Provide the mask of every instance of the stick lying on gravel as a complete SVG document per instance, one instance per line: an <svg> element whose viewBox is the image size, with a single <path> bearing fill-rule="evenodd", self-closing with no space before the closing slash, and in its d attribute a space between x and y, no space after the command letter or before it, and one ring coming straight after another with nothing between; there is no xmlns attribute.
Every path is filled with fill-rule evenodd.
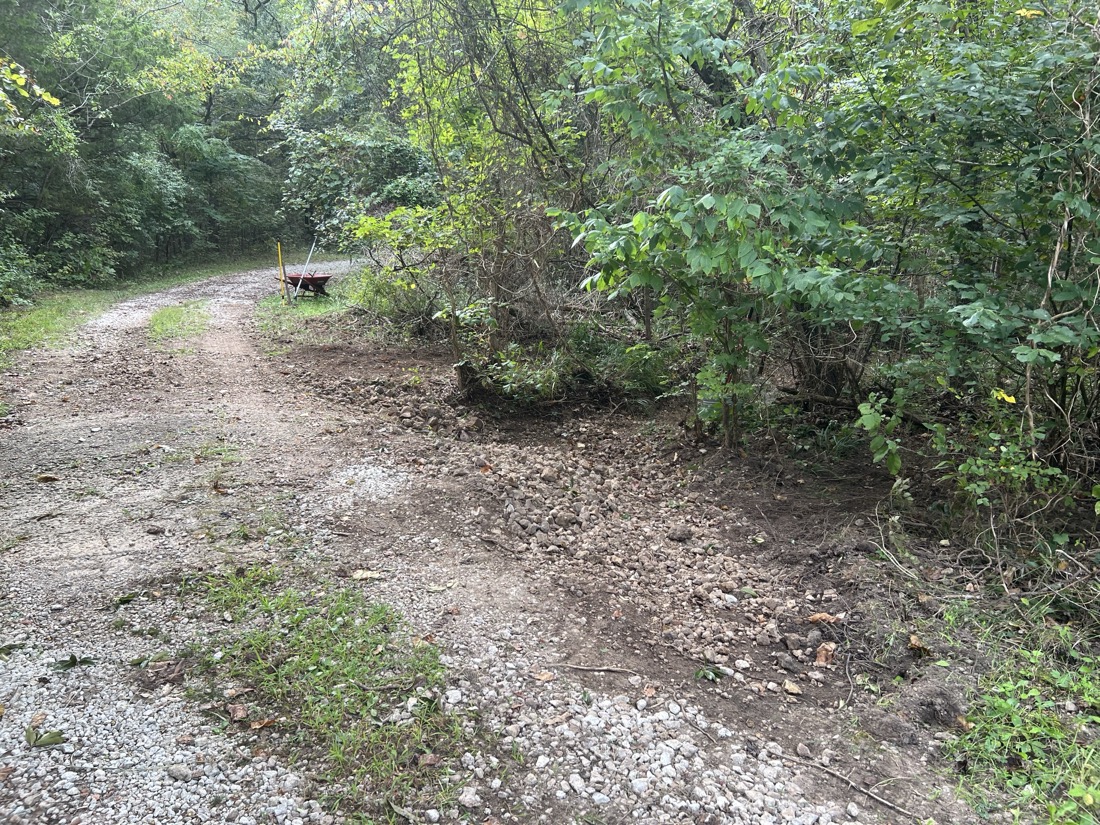
<svg viewBox="0 0 1100 825"><path fill-rule="evenodd" d="M816 768L846 783L851 789L864 794L880 804L917 822L923 821L917 815L864 788L842 774L830 768L817 763L790 755L785 755L790 759L801 764Z"/></svg>
<svg viewBox="0 0 1100 825"><path fill-rule="evenodd" d="M590 666L578 665L567 663L555 663L548 666L551 667L563 667L579 671L592 672L607 672L620 673L638 676L641 675L636 672L628 669L609 666Z"/></svg>

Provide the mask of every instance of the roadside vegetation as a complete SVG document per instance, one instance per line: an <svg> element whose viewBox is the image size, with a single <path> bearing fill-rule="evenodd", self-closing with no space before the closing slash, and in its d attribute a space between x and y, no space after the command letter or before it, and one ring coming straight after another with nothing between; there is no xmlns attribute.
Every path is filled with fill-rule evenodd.
<svg viewBox="0 0 1100 825"><path fill-rule="evenodd" d="M447 784L450 768L467 748L477 748L475 723L458 709L443 709L447 674L431 641L416 637L394 609L370 601L363 589L322 581L307 589L285 585L280 570L267 567L238 570L207 578L201 586L208 607L231 622L224 633L198 654L218 697L230 696L223 709L227 724L258 733L279 732L293 762L308 758L311 765L323 765L330 799L345 811L359 810L369 821L386 822L413 819L409 811L443 807L456 791Z"/></svg>
<svg viewBox="0 0 1100 825"><path fill-rule="evenodd" d="M287 305L276 294L259 302L255 315L258 327L268 342L268 355L285 355L293 345L326 343L324 331L315 331L309 320L341 312L348 308L337 296L302 297Z"/></svg>
<svg viewBox="0 0 1100 825"><path fill-rule="evenodd" d="M434 338L452 352L460 393L540 409L586 400L629 399L680 405L691 436L737 456L766 446L793 460L828 465L839 453L863 455L895 480L883 512L884 534L952 541L952 554L1014 630L984 635L996 664L975 700L964 780L986 770L1050 822L1088 822L1096 795L1091 688L1063 685L1065 672L1088 672L1097 654L1100 553L1100 145L1097 141L1100 27L1095 9L1069 0L924 3L905 0L784 3L761 0L619 3L597 0L358 4L184 2L162 7L135 0L56 5L33 1L0 7L0 29L7 33L0 83L0 304L39 308L2 314L4 352L64 333L67 298L42 298L45 288L97 286L134 277L147 264L313 236L368 261L342 284L340 300L402 334ZM277 327L287 312L268 307L261 323ZM323 302L300 304L295 314L328 311Z"/></svg>

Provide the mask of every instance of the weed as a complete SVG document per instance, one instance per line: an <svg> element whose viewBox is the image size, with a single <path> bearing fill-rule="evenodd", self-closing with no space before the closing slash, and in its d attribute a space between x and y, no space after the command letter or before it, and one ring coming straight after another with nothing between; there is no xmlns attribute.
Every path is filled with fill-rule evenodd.
<svg viewBox="0 0 1100 825"><path fill-rule="evenodd" d="M694 678L698 680L714 682L720 681L724 674L717 666L707 665L695 671Z"/></svg>
<svg viewBox="0 0 1100 825"><path fill-rule="evenodd" d="M243 570L229 572L206 580L206 600L220 612L227 612L235 619L241 618L247 608L256 604L263 596L265 589L279 580L282 571L275 567L254 567Z"/></svg>
<svg viewBox="0 0 1100 825"><path fill-rule="evenodd" d="M0 539L0 555L14 551L20 543L28 539L30 537L26 535L18 535L14 536L11 536Z"/></svg>
<svg viewBox="0 0 1100 825"><path fill-rule="evenodd" d="M982 681L982 691L967 722L969 729L949 747L957 762L970 772L976 788L991 783L1009 790L1020 807L1035 807L1051 825L1083 825L1095 822L1100 811L1100 752L1092 732L1100 721L1100 660L1078 652L1063 639L1052 650L1020 648L1011 651Z"/></svg>
<svg viewBox="0 0 1100 825"><path fill-rule="evenodd" d="M526 756L517 741L512 741L510 749L510 758L517 766L524 766L526 763Z"/></svg>
<svg viewBox="0 0 1100 825"><path fill-rule="evenodd" d="M377 805L382 798L392 805L430 803L438 805L447 761L460 753L464 736L461 719L443 713L440 697L445 683L437 648L410 635L399 614L386 605L368 603L357 590L323 588L310 591L279 587L280 571L270 568L251 568L208 579L206 597L211 606L243 621L250 628L224 646L225 656L207 659L207 664L255 687L252 697L259 713L290 718L292 757L312 756L324 762L336 795L358 806Z"/></svg>
<svg viewBox="0 0 1100 825"><path fill-rule="evenodd" d="M248 542L254 539L254 536L251 530L247 524L239 524L230 531L229 538L242 543Z"/></svg>
<svg viewBox="0 0 1100 825"><path fill-rule="evenodd" d="M201 463L209 461L218 461L224 463L238 463L242 460L237 447L224 441L218 440L205 442L198 447L193 455L193 463Z"/></svg>
<svg viewBox="0 0 1100 825"><path fill-rule="evenodd" d="M197 336L202 334L206 328L209 318L205 301L188 301L175 306L164 307L154 312L149 319L149 335L155 341L178 340Z"/></svg>

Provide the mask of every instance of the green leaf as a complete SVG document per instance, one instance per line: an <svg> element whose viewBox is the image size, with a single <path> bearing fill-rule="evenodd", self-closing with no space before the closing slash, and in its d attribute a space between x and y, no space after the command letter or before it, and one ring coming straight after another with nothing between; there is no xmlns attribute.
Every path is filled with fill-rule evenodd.
<svg viewBox="0 0 1100 825"><path fill-rule="evenodd" d="M851 25L851 31L853 36L860 36L874 29L883 20L880 16L875 18L853 21Z"/></svg>
<svg viewBox="0 0 1100 825"><path fill-rule="evenodd" d="M67 671L79 666L86 666L94 664L94 660L88 656L78 658L75 654L71 654L67 659L59 661L53 663L52 667L57 670L62 671Z"/></svg>
<svg viewBox="0 0 1100 825"><path fill-rule="evenodd" d="M35 741L31 743L33 747L46 747L64 744L68 740L61 731L55 730L44 733L38 735Z"/></svg>

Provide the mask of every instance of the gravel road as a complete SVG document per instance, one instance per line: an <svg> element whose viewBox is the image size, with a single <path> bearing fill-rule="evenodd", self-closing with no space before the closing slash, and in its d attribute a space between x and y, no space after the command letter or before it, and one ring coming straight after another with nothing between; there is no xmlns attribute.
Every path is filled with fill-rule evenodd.
<svg viewBox="0 0 1100 825"><path fill-rule="evenodd" d="M280 564L293 547L295 562L338 577L359 566L381 571L369 595L393 605L442 648L448 672L447 706L493 730L493 743L464 754L452 771L453 802L440 808L404 812L417 822L700 823L817 825L905 821L836 777L860 769L844 714L802 700L842 678L834 668L813 668L820 637L807 632L783 645L783 617L835 607L828 595L777 585L765 593L750 588L769 578L745 553L707 553L729 536L717 529L730 513L649 501L650 522L624 525L623 514L641 513L647 501L637 479L617 477L613 457L600 458L598 439L575 432L563 439L570 451L482 436L467 410L461 424L427 433L413 425L439 411L339 403L294 377L309 365L265 353L253 320L255 302L272 291L270 272L251 272L127 301L80 330L66 347L29 353L2 380L14 410L1 434L0 527L0 821L7 823L328 823L349 821L353 812L322 804L325 790L310 763L290 764L273 737L226 731L188 688L188 678L142 682L131 663L190 645L214 645L224 622L178 587L181 577L227 565ZM205 299L210 318L202 337L171 345L150 340L147 321L158 308ZM897 751L902 778L936 789L939 821L970 821L921 763ZM264 539L233 543L242 526L275 520ZM714 688L694 677L702 663L728 678ZM35 747L30 740L57 731L65 742ZM666 617L663 627L646 625L654 609Z"/></svg>

